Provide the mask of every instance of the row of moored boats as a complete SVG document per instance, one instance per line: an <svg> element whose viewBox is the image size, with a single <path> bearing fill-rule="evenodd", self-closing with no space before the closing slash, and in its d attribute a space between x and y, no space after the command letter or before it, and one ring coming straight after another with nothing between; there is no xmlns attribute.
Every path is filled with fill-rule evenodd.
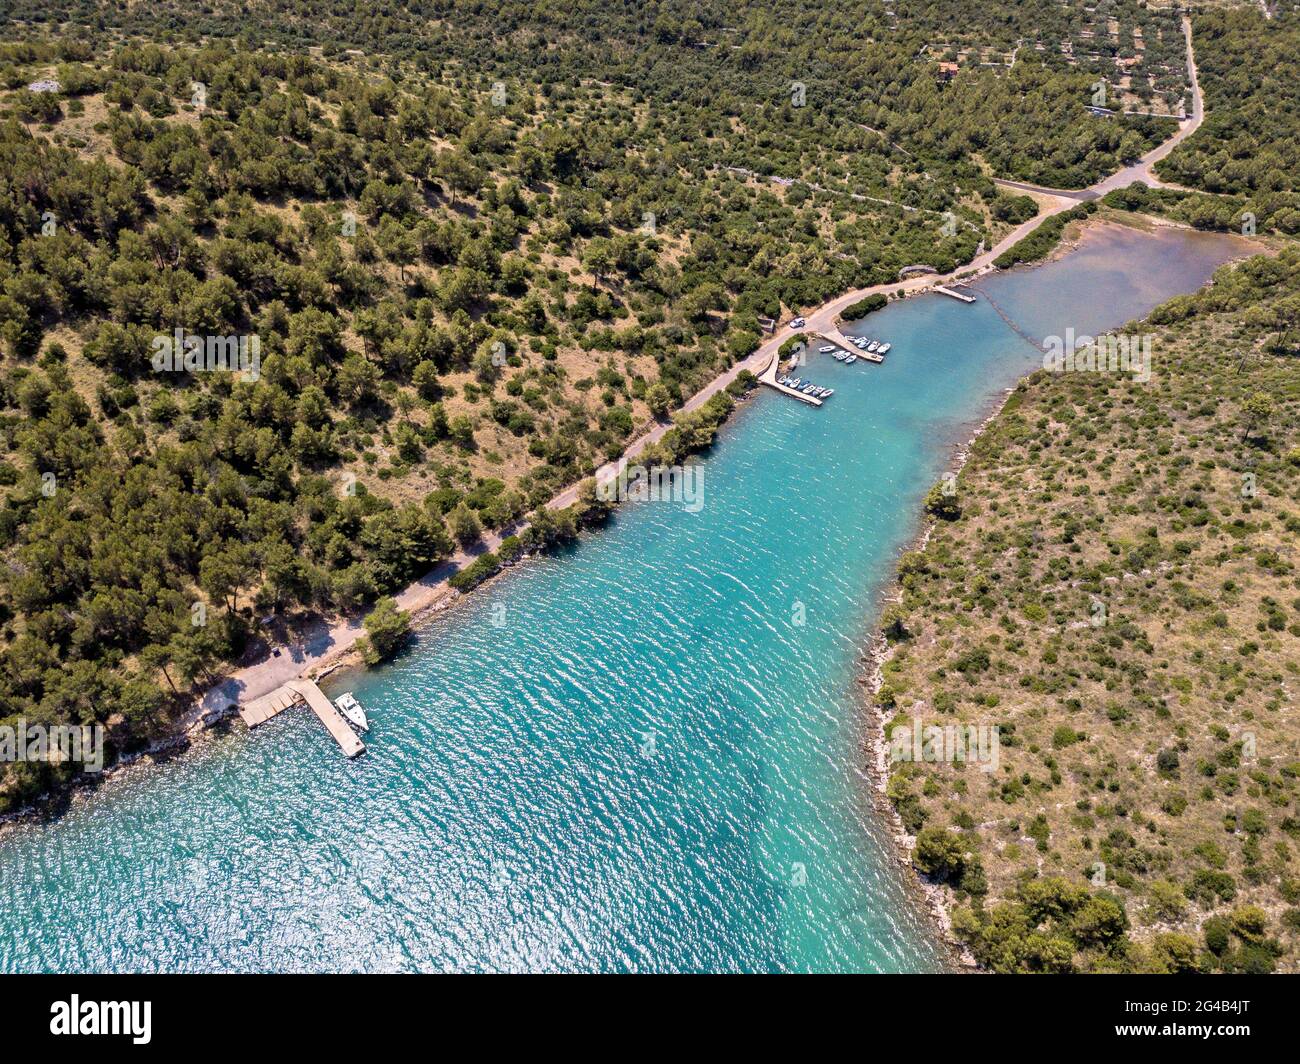
<svg viewBox="0 0 1300 1064"><path fill-rule="evenodd" d="M863 353L863 357L873 361L881 361L892 347L890 343L875 340L863 337L848 338L850 343ZM847 362L856 361L857 357L850 352L844 351L831 345L826 345L819 349L821 353L834 355L837 360Z"/></svg>
<svg viewBox="0 0 1300 1064"><path fill-rule="evenodd" d="M778 382L782 385L814 398L824 399L828 398L834 394L834 389L822 387L798 378L783 375L778 378Z"/></svg>

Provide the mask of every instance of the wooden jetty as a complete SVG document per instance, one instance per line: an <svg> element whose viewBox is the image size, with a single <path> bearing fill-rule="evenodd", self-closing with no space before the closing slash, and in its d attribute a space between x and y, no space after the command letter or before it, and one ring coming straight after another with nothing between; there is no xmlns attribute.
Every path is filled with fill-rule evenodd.
<svg viewBox="0 0 1300 1064"><path fill-rule="evenodd" d="M289 681L273 691L238 707L240 715L250 729L259 726L290 707L304 703L312 710L347 757L354 758L365 751L365 745L351 728L345 719L314 681L306 678Z"/></svg>

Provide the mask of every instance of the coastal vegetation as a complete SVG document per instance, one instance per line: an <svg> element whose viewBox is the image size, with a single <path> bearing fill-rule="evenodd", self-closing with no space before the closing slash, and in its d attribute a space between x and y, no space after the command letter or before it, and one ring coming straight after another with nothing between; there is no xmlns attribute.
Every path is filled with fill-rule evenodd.
<svg viewBox="0 0 1300 1064"><path fill-rule="evenodd" d="M859 320L884 307L888 300L882 293L874 293L845 308L840 316L844 320L850 322Z"/></svg>
<svg viewBox="0 0 1300 1064"><path fill-rule="evenodd" d="M1067 226L1074 222L1083 221L1097 210L1095 202L1088 202L1047 218L1030 233L1000 255L994 261L994 265L1002 270L1016 265L1040 261L1047 258L1057 247Z"/></svg>
<svg viewBox="0 0 1300 1064"><path fill-rule="evenodd" d="M358 649L367 664L376 664L392 656L406 642L410 632L408 613L399 609L391 596L385 596L376 601L373 608L365 617L363 623L366 634L359 640Z"/></svg>
<svg viewBox="0 0 1300 1064"><path fill-rule="evenodd" d="M1292 709L1300 676L1300 585L1292 555L1300 525L1300 250L1291 247L1220 269L1206 290L1172 299L1150 313L1152 372L1146 383L1125 372L1039 372L1021 383L977 440L955 484L930 493L930 510L938 515L927 545L901 559L901 600L886 613L881 635L891 647L877 696L888 742L897 727L996 729L995 755L982 762L891 757L887 794L914 841L914 865L940 890L955 932L982 965L994 971L1266 971L1300 964L1300 735Z"/></svg>
<svg viewBox="0 0 1300 1064"><path fill-rule="evenodd" d="M1113 190L1101 199L1104 206L1162 217L1205 231L1235 232L1251 236L1274 232L1292 236L1300 232L1300 203L1292 196L1275 196L1214 194L1185 189L1165 188L1155 189L1136 182L1126 188Z"/></svg>

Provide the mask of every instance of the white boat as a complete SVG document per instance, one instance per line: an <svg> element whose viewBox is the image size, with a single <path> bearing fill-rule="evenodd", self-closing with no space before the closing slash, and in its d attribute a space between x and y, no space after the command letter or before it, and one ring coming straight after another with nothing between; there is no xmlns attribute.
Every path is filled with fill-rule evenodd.
<svg viewBox="0 0 1300 1064"><path fill-rule="evenodd" d="M834 389L824 389L822 396L823 399L828 398L834 394Z"/></svg>
<svg viewBox="0 0 1300 1064"><path fill-rule="evenodd" d="M845 359L846 364L851 364L856 362L858 356L851 354Z"/></svg>
<svg viewBox="0 0 1300 1064"><path fill-rule="evenodd" d="M877 353L883 355L887 353L891 348L892 345L889 343L882 343L877 350Z"/></svg>
<svg viewBox="0 0 1300 1064"><path fill-rule="evenodd" d="M878 341L872 340L867 346L866 350L869 352L875 352L879 346Z"/></svg>
<svg viewBox="0 0 1300 1064"><path fill-rule="evenodd" d="M335 705L345 718L362 731L368 731L368 719L364 709L350 692L342 695L335 701Z"/></svg>
<svg viewBox="0 0 1300 1064"><path fill-rule="evenodd" d="M823 346L819 348L819 353L826 354L831 353L836 349L832 346L828 345L829 346Z"/></svg>

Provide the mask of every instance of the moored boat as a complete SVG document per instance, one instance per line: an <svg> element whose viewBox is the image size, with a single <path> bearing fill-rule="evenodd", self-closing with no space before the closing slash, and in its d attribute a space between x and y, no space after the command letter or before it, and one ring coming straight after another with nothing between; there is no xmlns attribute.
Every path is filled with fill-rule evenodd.
<svg viewBox="0 0 1300 1064"><path fill-rule="evenodd" d="M356 699L352 693L348 692L340 696L334 703L336 707L347 720L362 731L368 731L368 719L364 709Z"/></svg>

